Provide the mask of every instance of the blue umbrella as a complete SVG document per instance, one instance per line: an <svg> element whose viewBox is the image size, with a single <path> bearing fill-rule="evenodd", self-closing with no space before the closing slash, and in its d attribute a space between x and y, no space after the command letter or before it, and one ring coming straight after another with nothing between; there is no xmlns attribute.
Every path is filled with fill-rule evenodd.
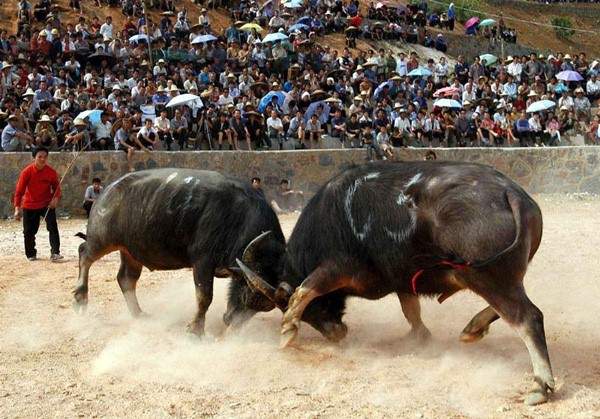
<svg viewBox="0 0 600 419"><path fill-rule="evenodd" d="M415 77L428 77L432 75L432 72L427 69L423 67L418 67L408 73L408 76Z"/></svg>
<svg viewBox="0 0 600 419"><path fill-rule="evenodd" d="M531 113L539 112L545 110L549 109L557 105L556 104L556 103L550 100L541 100L533 103L526 109L526 112Z"/></svg>
<svg viewBox="0 0 600 419"><path fill-rule="evenodd" d="M564 93L564 92L568 91L568 89L564 84L560 83L554 88L554 92L560 94Z"/></svg>
<svg viewBox="0 0 600 419"><path fill-rule="evenodd" d="M194 38L191 43L193 44L210 42L213 41L217 40L218 38L213 35L209 34L205 35L200 35Z"/></svg>
<svg viewBox="0 0 600 419"><path fill-rule="evenodd" d="M461 103L455 100L451 99L443 98L445 99L439 99L435 102L434 103L434 107L447 108L455 108L459 109L463 107L462 106Z"/></svg>
<svg viewBox="0 0 600 419"><path fill-rule="evenodd" d="M78 114L76 118L84 119L87 117L92 126L95 126L100 122L101 118L102 110L96 109L92 110L87 110L82 112Z"/></svg>
<svg viewBox="0 0 600 419"><path fill-rule="evenodd" d="M317 101L310 104L305 113L304 117L305 121L308 121L312 115L316 112L316 110L319 106L323 106L323 111L320 118L320 122L323 124L327 123L331 109L329 104L323 101Z"/></svg>
<svg viewBox="0 0 600 419"><path fill-rule="evenodd" d="M556 77L558 80L569 81L579 81L583 80L583 78L578 72L569 70L565 70L567 71L562 71L557 74Z"/></svg>
<svg viewBox="0 0 600 419"><path fill-rule="evenodd" d="M303 17L302 17L296 21L296 24L304 24L310 26L312 21L312 18L309 16L305 16Z"/></svg>
<svg viewBox="0 0 600 419"><path fill-rule="evenodd" d="M288 36L280 32L274 32L276 33L271 33L267 35L263 38L262 43L273 42L285 40L289 39L288 38Z"/></svg>
<svg viewBox="0 0 600 419"><path fill-rule="evenodd" d="M307 25L303 24L294 24L288 28L288 33L290 33L296 31L296 30L301 31L307 31L311 28Z"/></svg>
<svg viewBox="0 0 600 419"><path fill-rule="evenodd" d="M288 8L301 8L302 6L302 1L300 0L290 0L290 1L283 4L283 7Z"/></svg>
<svg viewBox="0 0 600 419"><path fill-rule="evenodd" d="M380 94L386 86L389 88L391 88L393 84L394 83L390 80L387 81L382 83L375 89L374 94L374 98L377 99Z"/></svg>
<svg viewBox="0 0 600 419"><path fill-rule="evenodd" d="M277 97L277 101L279 106L283 106L286 96L284 92L280 91L271 91L265 95L260 101L258 107L258 111L263 113L267 106L267 105L271 103L273 97Z"/></svg>

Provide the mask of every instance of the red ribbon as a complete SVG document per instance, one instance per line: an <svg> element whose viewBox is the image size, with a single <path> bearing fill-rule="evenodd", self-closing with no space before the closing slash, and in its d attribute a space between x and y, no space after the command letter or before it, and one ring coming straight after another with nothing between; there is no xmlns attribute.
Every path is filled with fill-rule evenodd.
<svg viewBox="0 0 600 419"><path fill-rule="evenodd" d="M469 262L463 263L455 263L447 260L443 260L436 265L448 266L456 270L462 270L466 269L471 266ZM414 273L411 279L411 286L413 294L417 296L417 280L421 277L425 270L426 269L420 269Z"/></svg>

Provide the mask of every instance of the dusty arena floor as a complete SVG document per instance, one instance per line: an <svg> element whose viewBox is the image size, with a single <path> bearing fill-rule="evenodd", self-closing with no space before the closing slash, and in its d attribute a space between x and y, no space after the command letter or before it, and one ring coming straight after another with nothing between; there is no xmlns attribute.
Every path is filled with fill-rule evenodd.
<svg viewBox="0 0 600 419"><path fill-rule="evenodd" d="M548 342L558 388L550 403L536 407L523 406L522 399L531 383L530 361L524 345L512 330L500 321L493 324L490 334L477 344L465 345L458 341L459 333L473 315L486 305L477 296L466 293L451 298L442 305L432 300L423 302L423 317L435 338L422 349L402 339L408 329L395 296L374 302L352 299L346 317L350 332L341 345L330 345L307 325L303 325L299 338L305 349L278 350L280 312L255 316L239 334L221 337L227 280L216 280L215 299L208 313L208 338L202 342L186 334L185 327L195 311L191 271L143 273L138 288L140 303L150 317L140 321L131 320L115 279L119 254L113 254L93 265L90 282L90 308L85 316L76 315L71 308L71 290L77 278L77 239L72 234L83 229L84 220L59 220L66 262L54 265L48 261L47 232L43 228L38 235L39 253L44 259L30 264L23 258L21 226L13 221L0 222L0 253L2 257L0 284L0 417L206 417L389 417L430 418L453 417L600 417L600 200L591 198L537 196L544 213L544 241L527 274L526 285L529 295L544 313ZM282 217L283 229L289 234L297 217Z"/></svg>

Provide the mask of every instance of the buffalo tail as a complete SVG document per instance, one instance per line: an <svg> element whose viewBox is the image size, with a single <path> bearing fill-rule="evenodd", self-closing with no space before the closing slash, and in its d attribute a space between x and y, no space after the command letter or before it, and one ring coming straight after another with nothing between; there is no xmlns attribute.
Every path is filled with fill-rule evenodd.
<svg viewBox="0 0 600 419"><path fill-rule="evenodd" d="M79 237L84 240L87 240L87 235L85 233L79 232L74 235L77 237Z"/></svg>

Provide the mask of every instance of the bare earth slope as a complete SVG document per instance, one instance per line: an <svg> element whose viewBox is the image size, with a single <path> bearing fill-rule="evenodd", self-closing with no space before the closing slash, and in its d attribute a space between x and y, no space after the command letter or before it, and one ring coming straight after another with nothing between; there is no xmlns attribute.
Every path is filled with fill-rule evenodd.
<svg viewBox="0 0 600 419"><path fill-rule="evenodd" d="M143 273L139 285L140 302L151 317L141 321L130 320L115 278L119 261L114 253L93 266L90 283L90 308L83 318L72 311L70 291L76 280L78 239L72 235L83 228L83 220L60 220L66 263L52 264L46 259L31 264L22 257L21 227L13 222L0 222L0 247L2 274L0 281L0 417L141 417L154 418L174 416L261 417L537 417L600 418L600 304L600 266L597 247L599 200L580 201L561 197L540 197L546 223L543 242L525 280L530 297L544 311L548 342L558 389L550 404L530 408L520 401L531 380L529 357L517 335L500 321L492 326L490 334L477 344L467 345L458 342L459 331L485 304L478 297L464 292L441 305L433 301L424 302L423 317L435 337L424 349L402 339L408 328L396 299L391 297L375 302L352 299L346 316L350 334L340 346L331 345L304 324L299 338L305 350L278 350L279 311L257 316L237 335L223 335L221 317L225 308L226 280L217 280L214 302L208 313L209 338L201 342L185 333L185 325L195 312L191 271ZM41 257L48 254L47 233L41 228L38 237ZM295 215L281 219L288 235L295 222Z"/></svg>

